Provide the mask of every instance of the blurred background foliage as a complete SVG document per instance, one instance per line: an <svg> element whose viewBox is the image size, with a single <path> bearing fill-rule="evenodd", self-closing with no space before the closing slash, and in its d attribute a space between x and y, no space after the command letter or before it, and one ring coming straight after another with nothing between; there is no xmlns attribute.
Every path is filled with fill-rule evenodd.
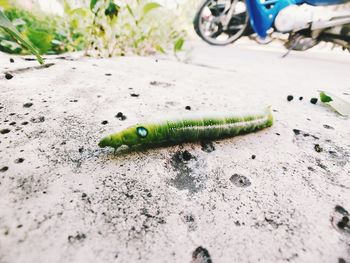
<svg viewBox="0 0 350 263"><path fill-rule="evenodd" d="M56 4L54 12L49 13L40 6L40 0L0 0L0 8L22 35L42 54L57 54L84 50L86 55L100 57L122 56L131 54L146 55L157 53L165 53L171 50L176 53L182 49L190 28L192 17L198 2L197 0L189 0L178 3L173 0L171 7L166 4L166 0L125 0L121 1L111 0L53 0ZM0 29L0 51L16 54L28 54L27 50L20 45L8 34Z"/></svg>

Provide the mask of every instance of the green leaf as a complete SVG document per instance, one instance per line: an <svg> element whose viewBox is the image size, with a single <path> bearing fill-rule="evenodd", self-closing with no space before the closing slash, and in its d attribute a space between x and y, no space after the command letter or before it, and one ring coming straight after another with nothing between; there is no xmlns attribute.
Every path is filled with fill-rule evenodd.
<svg viewBox="0 0 350 263"><path fill-rule="evenodd" d="M93 10L98 0L91 0L90 3L90 9Z"/></svg>
<svg viewBox="0 0 350 263"><path fill-rule="evenodd" d="M325 103L333 101L333 99L329 96L327 96L324 92L320 92L320 100Z"/></svg>
<svg viewBox="0 0 350 263"><path fill-rule="evenodd" d="M154 48L159 52L163 54L167 53L165 51L160 45L156 44L155 46L154 44Z"/></svg>
<svg viewBox="0 0 350 263"><path fill-rule="evenodd" d="M27 31L27 36L30 41L39 49L42 54L47 52L51 47L51 42L53 39L53 35L43 30L38 30L30 28Z"/></svg>
<svg viewBox="0 0 350 263"><path fill-rule="evenodd" d="M320 93L320 100L326 104L330 106L337 112L341 115L344 116L350 116L350 102L347 101L335 95L325 91L319 91Z"/></svg>
<svg viewBox="0 0 350 263"><path fill-rule="evenodd" d="M120 7L111 1L105 11L105 15L110 17L112 20L113 18L118 16L118 14Z"/></svg>
<svg viewBox="0 0 350 263"><path fill-rule="evenodd" d="M148 13L154 9L161 7L161 5L159 3L155 2L149 2L151 3L147 3L143 8L143 16L144 16Z"/></svg>
<svg viewBox="0 0 350 263"><path fill-rule="evenodd" d="M42 58L38 52L29 42L25 40L22 36L7 18L0 9L0 27L20 44L27 49L33 54L35 55L39 63L42 64L44 63Z"/></svg>
<svg viewBox="0 0 350 263"><path fill-rule="evenodd" d="M175 42L174 47L174 51L176 52L181 51L184 43L184 39L182 38L180 38Z"/></svg>

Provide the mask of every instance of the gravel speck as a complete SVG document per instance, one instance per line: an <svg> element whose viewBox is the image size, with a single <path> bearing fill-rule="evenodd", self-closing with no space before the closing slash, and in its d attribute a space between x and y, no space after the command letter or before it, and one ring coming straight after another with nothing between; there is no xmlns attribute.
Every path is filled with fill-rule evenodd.
<svg viewBox="0 0 350 263"><path fill-rule="evenodd" d="M310 103L315 104L317 103L318 99L316 98L311 98L310 101Z"/></svg>
<svg viewBox="0 0 350 263"><path fill-rule="evenodd" d="M24 103L23 106L25 108L29 108L34 104L30 102L26 103Z"/></svg>
<svg viewBox="0 0 350 263"><path fill-rule="evenodd" d="M9 80L13 78L13 75L9 73L5 73L5 77L8 81Z"/></svg>

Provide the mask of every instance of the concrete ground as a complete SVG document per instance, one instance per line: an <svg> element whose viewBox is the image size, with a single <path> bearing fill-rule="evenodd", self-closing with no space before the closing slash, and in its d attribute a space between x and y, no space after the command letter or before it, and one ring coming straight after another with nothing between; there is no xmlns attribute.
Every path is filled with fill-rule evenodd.
<svg viewBox="0 0 350 263"><path fill-rule="evenodd" d="M200 42L195 43L191 59L186 63L176 61L172 56L160 57L127 57L108 59L79 58L74 56L47 59L48 67L38 67L36 62L13 56L15 63L10 63L8 55L0 54L0 262L200 262L350 262L350 225L348 221L350 208L350 121L320 103L313 105L308 101L321 89L328 90L350 100L350 53L319 49L302 53L292 53L282 60L281 56L285 51L278 46L258 46L250 42L244 41L228 47L212 47ZM97 143L102 136L118 131L132 124L154 117L190 113L185 107L190 106L192 112L248 110L272 104L275 120L274 126L262 131L225 140L182 145L114 155L111 149L99 149ZM4 72L10 73L14 78L6 80ZM294 99L288 103L286 95L293 95ZM124 117L114 117L121 111Z"/></svg>

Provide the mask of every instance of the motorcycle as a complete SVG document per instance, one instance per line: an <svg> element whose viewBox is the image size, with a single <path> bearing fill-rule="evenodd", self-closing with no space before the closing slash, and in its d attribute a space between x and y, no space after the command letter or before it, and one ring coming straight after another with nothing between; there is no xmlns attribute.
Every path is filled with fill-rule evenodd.
<svg viewBox="0 0 350 263"><path fill-rule="evenodd" d="M268 43L274 38L275 32L286 34L285 45L288 50L297 50L302 51L313 47L322 41L330 42L350 51L350 4L349 0L204 0L200 5L194 19L194 28L197 34L206 42L213 45L226 45L234 42L243 36L248 36L255 39L260 43Z"/></svg>

